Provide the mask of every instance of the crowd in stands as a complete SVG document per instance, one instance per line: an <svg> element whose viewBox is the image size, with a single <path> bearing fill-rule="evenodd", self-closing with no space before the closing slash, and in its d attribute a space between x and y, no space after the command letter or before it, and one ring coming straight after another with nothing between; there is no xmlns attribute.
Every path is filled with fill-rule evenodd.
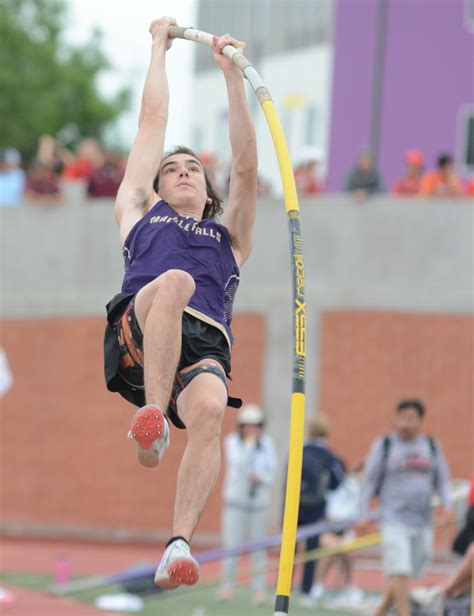
<svg viewBox="0 0 474 616"><path fill-rule="evenodd" d="M348 173L343 190L353 195L356 201L361 203L366 201L375 194L388 192L394 196L403 197L457 198L474 196L474 179L463 181L456 171L453 158L450 154L440 154L433 169L427 169L424 156L420 150L410 150L405 153L403 164L405 168L401 170L400 176L388 190L373 157L369 151L362 151L353 168ZM326 192L325 177L325 158L323 153L318 147L308 146L300 151L294 161L294 173L296 186L299 196L316 197ZM207 171L214 181L219 192L225 196L228 192L230 177L228 164L220 162L212 152L200 152L200 157ZM272 194L272 186L259 176L258 195Z"/></svg>
<svg viewBox="0 0 474 616"><path fill-rule="evenodd" d="M373 194L389 192L396 197L428 197L432 198L443 197L453 198L474 196L474 179L463 181L456 171L453 158L450 154L444 153L439 156L434 169L426 169L424 156L420 150L410 150L405 153L404 162L405 169L401 172L399 177L390 188L386 188L380 172L372 155L369 151L361 152L352 170L348 173L344 189L347 193L351 193L357 202L366 202ZM322 154L315 148L310 148L306 156L299 160L295 166L295 179L299 196L315 196L325 192L324 180L321 172L324 161Z"/></svg>
<svg viewBox="0 0 474 616"><path fill-rule="evenodd" d="M115 197L123 177L127 160L113 150L102 147L96 139L84 138L74 152L62 145L50 135L44 135L39 138L36 154L28 164L24 164L17 149L11 147L0 151L0 206L13 206L25 201L49 204L64 200L64 188L66 182L81 182L86 188L86 194L88 198ZM474 179L463 180L456 171L453 157L446 153L440 154L433 169L427 169L425 158L420 150L406 151L400 176L390 188L386 187L373 155L368 151L361 152L353 168L348 173L344 188L345 192L352 194L356 202L363 203L376 194L388 192L397 197L461 198L474 197ZM294 162L294 174L298 194L302 197L317 197L326 192L325 179L325 156L319 148L309 146L302 149ZM230 175L230 164L219 160L213 152L203 151L198 154L218 192L225 198L229 191ZM259 196L272 194L272 185L259 175L258 182L258 192Z"/></svg>
<svg viewBox="0 0 474 616"><path fill-rule="evenodd" d="M0 206L13 206L25 201L47 204L53 204L64 200L63 190L66 182L80 182L84 184L87 196L91 198L108 197L115 198L124 174L126 161L115 151L103 148L95 138L85 138L74 152L60 144L51 135L44 135L39 138L36 154L28 165L23 165L20 153L14 148L6 148L0 154Z"/></svg>

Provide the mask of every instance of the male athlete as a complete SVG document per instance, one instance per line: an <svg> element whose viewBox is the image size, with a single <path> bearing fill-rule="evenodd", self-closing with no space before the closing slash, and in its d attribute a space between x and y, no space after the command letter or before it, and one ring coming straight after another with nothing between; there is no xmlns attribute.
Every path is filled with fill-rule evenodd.
<svg viewBox="0 0 474 616"><path fill-rule="evenodd" d="M157 466L169 442L169 420L178 428L186 428L188 441L178 472L172 534L155 575L155 583L164 588L196 584L200 567L191 554L189 543L219 473L221 423L226 405L240 406L241 400L228 398L226 380L230 372L232 303L239 281L239 269L250 255L256 207L257 177L256 139L240 70L221 53L225 45L230 44L243 51L245 44L225 35L213 40L214 59L224 74L229 100L229 128L232 153L232 166L228 200L222 225L215 220L221 203L214 191L199 159L191 150L181 147L163 155L169 98L164 56L172 43L167 34L169 26L177 23L173 18L164 17L151 22L152 47L151 60L143 91L138 133L132 148L115 207L125 263L125 273L121 292L107 305L108 323L105 339L105 369L108 388L140 407L132 419L129 438L135 439L139 463L148 467Z"/></svg>

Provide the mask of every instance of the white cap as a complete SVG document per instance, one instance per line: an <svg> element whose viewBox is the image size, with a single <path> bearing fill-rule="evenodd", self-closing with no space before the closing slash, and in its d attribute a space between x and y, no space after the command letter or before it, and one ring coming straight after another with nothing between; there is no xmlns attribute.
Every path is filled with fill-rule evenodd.
<svg viewBox="0 0 474 616"><path fill-rule="evenodd" d="M249 404L242 407L238 414L237 420L239 424L248 424L257 425L263 423L264 419L264 415L261 408L255 404Z"/></svg>

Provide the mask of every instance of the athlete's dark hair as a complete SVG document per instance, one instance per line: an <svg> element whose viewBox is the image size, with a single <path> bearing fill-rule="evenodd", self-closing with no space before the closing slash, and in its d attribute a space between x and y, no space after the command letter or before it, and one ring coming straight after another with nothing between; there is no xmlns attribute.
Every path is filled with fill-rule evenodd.
<svg viewBox="0 0 474 616"><path fill-rule="evenodd" d="M420 400L416 399L407 399L401 401L398 405L396 410L397 414L401 413L404 410L413 408L417 413L420 418L424 418L425 410L424 404Z"/></svg>
<svg viewBox="0 0 474 616"><path fill-rule="evenodd" d="M193 150L187 147L179 145L164 153L160 165L160 169L164 160L176 154L187 154L195 158L200 161L204 171L207 195L211 200L211 204L206 203L202 217L204 219L214 219L223 212L222 205L223 200L221 199L213 185L211 179L205 169L200 159ZM160 176L160 172L159 170L153 183L153 187L156 193L159 194L158 188Z"/></svg>

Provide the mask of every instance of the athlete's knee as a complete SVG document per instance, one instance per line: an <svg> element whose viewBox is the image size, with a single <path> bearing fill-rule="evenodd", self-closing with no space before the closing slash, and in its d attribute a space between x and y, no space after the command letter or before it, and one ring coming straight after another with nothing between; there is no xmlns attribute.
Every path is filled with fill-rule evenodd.
<svg viewBox="0 0 474 616"><path fill-rule="evenodd" d="M190 406L186 423L188 438L197 438L203 446L210 443L214 440L220 438L223 417L225 409L225 405L217 397L209 396L198 401Z"/></svg>
<svg viewBox="0 0 474 616"><path fill-rule="evenodd" d="M165 301L169 300L174 303L181 304L185 307L195 291L196 286L194 280L190 274L182 270L176 269L170 269L159 277L160 284L158 286L154 301Z"/></svg>

